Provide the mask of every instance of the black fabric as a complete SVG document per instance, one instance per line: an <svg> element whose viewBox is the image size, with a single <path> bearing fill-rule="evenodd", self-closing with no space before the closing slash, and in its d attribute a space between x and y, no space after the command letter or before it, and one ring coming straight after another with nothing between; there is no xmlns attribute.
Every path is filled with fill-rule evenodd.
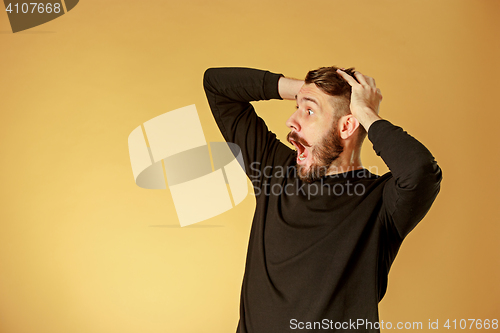
<svg viewBox="0 0 500 333"><path fill-rule="evenodd" d="M256 113L250 101L279 99L278 86L279 74L248 68L211 68L205 72L204 87L211 110L226 141L236 143L242 150L246 172L254 186L256 197L256 208L251 230L241 295L240 316L237 333L275 333L295 331L308 323L314 328L305 331L339 331L378 332L378 303L385 294L389 269L404 238L426 214L439 191L441 178L441 171L430 152L420 143L400 128L385 120L379 120L371 125L368 136L377 155L381 156L391 171L381 176L372 174L365 169L325 177L310 184L300 182L295 173L296 152L280 142Z"/></svg>

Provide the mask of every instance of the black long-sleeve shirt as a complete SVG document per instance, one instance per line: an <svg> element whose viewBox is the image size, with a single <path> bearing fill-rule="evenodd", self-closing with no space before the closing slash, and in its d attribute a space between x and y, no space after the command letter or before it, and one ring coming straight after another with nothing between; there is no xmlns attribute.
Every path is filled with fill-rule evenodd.
<svg viewBox="0 0 500 333"><path fill-rule="evenodd" d="M310 184L301 182L295 173L296 152L280 142L256 113L250 101L279 99L278 86L279 74L248 68L212 68L205 71L204 86L208 101L216 121L226 141L236 143L241 148L246 172L254 186L257 203L251 231L241 295L240 316L237 333L274 333L296 331L303 327L306 331L341 331L378 332L378 303L385 294L389 269L404 238L428 212L440 188L441 171L430 152L419 142L400 128L385 120L378 120L370 126L368 137L375 151L389 167L390 172L378 177L364 169L325 177Z"/></svg>

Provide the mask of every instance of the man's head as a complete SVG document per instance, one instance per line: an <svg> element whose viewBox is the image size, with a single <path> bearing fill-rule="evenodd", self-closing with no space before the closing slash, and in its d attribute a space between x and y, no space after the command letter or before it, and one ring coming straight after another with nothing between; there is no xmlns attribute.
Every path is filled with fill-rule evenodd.
<svg viewBox="0 0 500 333"><path fill-rule="evenodd" d="M335 162L342 154L351 156L353 152L358 153L362 143L367 133L350 111L351 86L336 72L337 67L324 67L311 71L306 75L305 82L296 97L296 112L285 122L291 130L286 139L297 147L297 168L299 177L303 180L310 182L320 178L332 171ZM348 68L345 72L354 77L354 68Z"/></svg>

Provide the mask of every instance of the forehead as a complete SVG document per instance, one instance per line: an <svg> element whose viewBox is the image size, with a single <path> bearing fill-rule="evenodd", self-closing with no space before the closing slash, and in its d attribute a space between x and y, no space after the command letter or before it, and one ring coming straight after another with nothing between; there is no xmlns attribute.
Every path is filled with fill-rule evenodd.
<svg viewBox="0 0 500 333"><path fill-rule="evenodd" d="M322 98L326 98L328 95L319 89L315 84L311 83L312 84L304 84L299 91L297 95L297 100L299 97L310 96L314 96Z"/></svg>
<svg viewBox="0 0 500 333"><path fill-rule="evenodd" d="M325 93L320 89L313 83L309 84L304 84L296 96L297 103L310 103L316 106L323 111L328 111L331 113L335 112L336 107L339 97L332 96Z"/></svg>

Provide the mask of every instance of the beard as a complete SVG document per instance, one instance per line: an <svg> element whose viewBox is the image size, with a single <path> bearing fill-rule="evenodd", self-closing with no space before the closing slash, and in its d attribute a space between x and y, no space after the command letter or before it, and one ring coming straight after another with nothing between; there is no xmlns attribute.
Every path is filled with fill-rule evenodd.
<svg viewBox="0 0 500 333"><path fill-rule="evenodd" d="M311 183L324 177L333 163L340 155L343 151L343 146L336 123L335 121L331 131L324 136L319 144L311 146L311 162L309 166L305 166L298 164L296 164L298 178L305 182ZM287 141L290 142L290 138L304 146L310 146L304 140L299 137L296 132L290 132L287 136Z"/></svg>

